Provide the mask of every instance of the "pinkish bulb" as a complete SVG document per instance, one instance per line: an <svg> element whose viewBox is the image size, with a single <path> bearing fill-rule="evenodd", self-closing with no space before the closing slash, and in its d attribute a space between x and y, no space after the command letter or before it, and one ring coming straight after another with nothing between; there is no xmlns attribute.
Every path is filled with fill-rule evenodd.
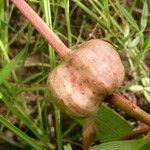
<svg viewBox="0 0 150 150"><path fill-rule="evenodd" d="M53 96L51 99L53 102L60 106L62 110L67 112L77 117L89 117L93 115L98 111L99 105L105 98L107 96L111 94L122 84L124 77L124 68L118 54L109 43L101 40L95 39L96 40L91 40L84 43L79 46L79 48L72 53L68 55L65 62L56 67L50 74L47 81L48 87L51 92Z"/></svg>

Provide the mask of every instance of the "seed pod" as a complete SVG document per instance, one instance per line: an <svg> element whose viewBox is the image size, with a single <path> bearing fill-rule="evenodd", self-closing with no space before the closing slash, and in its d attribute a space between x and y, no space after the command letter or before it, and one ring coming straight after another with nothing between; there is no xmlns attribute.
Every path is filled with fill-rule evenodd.
<svg viewBox="0 0 150 150"><path fill-rule="evenodd" d="M91 40L84 43L79 46L79 48L72 53L67 56L66 62L64 62L55 68L50 74L47 81L48 87L51 92L53 96L52 101L59 105L63 110L68 112L75 116L80 117L88 117L95 114L98 109L99 105L105 97L111 94L121 85L124 78L124 68L121 61L119 56L109 43L101 40Z"/></svg>

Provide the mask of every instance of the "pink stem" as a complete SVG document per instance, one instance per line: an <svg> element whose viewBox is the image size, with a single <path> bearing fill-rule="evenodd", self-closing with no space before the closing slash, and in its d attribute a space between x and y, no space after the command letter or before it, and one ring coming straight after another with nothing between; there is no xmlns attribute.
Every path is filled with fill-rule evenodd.
<svg viewBox="0 0 150 150"><path fill-rule="evenodd" d="M150 127L149 126L145 126L145 127L139 129L135 129L128 134L122 137L120 140L129 140L134 138L140 135L148 133L150 131Z"/></svg>
<svg viewBox="0 0 150 150"><path fill-rule="evenodd" d="M110 103L116 106L128 114L137 119L143 122L147 125L150 126L150 114L149 114L141 109L133 103L125 98L115 93L114 93L108 97L107 100Z"/></svg>
<svg viewBox="0 0 150 150"><path fill-rule="evenodd" d="M66 46L54 33L48 26L39 16L25 1L26 0L11 0L15 5L21 12L31 23L44 38L45 39L47 40L50 45L54 48L59 56L63 58L68 54L69 50Z"/></svg>

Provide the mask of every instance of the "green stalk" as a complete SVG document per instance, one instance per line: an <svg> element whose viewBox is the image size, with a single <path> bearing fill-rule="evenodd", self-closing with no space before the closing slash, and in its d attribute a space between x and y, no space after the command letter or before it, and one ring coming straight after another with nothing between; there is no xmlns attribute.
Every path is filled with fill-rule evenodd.
<svg viewBox="0 0 150 150"><path fill-rule="evenodd" d="M1 57L5 60L2 62L6 62L2 65L8 64L6 63L9 63L10 60L8 55L7 51L6 47L7 49L7 34L6 30L7 32L6 28L7 30L7 25L5 24L6 20L6 17L4 11L5 13L5 8L4 10L5 6L5 1L1 0L3 1L0 1L0 53Z"/></svg>
<svg viewBox="0 0 150 150"><path fill-rule="evenodd" d="M70 4L69 6L69 0L64 0L64 7L65 13L66 23L68 38L68 46L71 47L72 45L72 35L71 31L70 18L69 8Z"/></svg>
<svg viewBox="0 0 150 150"><path fill-rule="evenodd" d="M5 33L6 35L6 25L2 22L5 22L6 17L5 19L5 15L4 11L5 13L4 7L5 9L5 1L1 0L3 1L0 1L0 39L4 44L5 46L6 44L6 40L7 42L6 38Z"/></svg>
<svg viewBox="0 0 150 150"><path fill-rule="evenodd" d="M55 112L55 119L56 129L56 133L57 147L58 150L62 150L62 142L61 129L61 118L60 120L61 115L60 117L60 112L59 108L55 105L54 104Z"/></svg>
<svg viewBox="0 0 150 150"><path fill-rule="evenodd" d="M6 12L5 10L5 6L6 2L2 0L1 2L0 0L0 53L1 57L5 60L1 62L3 63L2 65L4 66L9 63L10 63L10 59L8 53L9 48L7 47L9 47L8 44L8 25L7 25L9 22L9 18L7 14L8 14L8 6L6 6ZM14 71L13 70L12 74L15 81L17 82L17 77Z"/></svg>
<svg viewBox="0 0 150 150"><path fill-rule="evenodd" d="M47 25L52 29L52 20L51 11L50 2L47 0L43 0L42 3L43 1L44 10L45 20ZM50 59L51 69L53 69L56 65L55 51L54 50L50 45L48 45L49 55Z"/></svg>
<svg viewBox="0 0 150 150"><path fill-rule="evenodd" d="M58 107L54 105L55 111L55 118L56 132L56 136L57 148L58 150L62 150L62 144L61 129L60 115L60 111ZM44 10L45 18L46 22L51 29L52 29L52 21L51 12L50 1L46 0L41 1L43 2ZM56 59L54 49L53 49L49 46L48 45L49 53L51 67L51 71L56 65Z"/></svg>
<svg viewBox="0 0 150 150"><path fill-rule="evenodd" d="M14 126L14 125L7 121L7 119L3 118L5 117L0 116L0 123L4 124L4 125L12 131L18 136L25 142L29 144L30 146L36 150L42 150L42 147L35 142L35 141L25 134L20 130Z"/></svg>
<svg viewBox="0 0 150 150"><path fill-rule="evenodd" d="M59 5L54 6L55 9L54 14L53 28L55 29L56 28L58 24L58 19L57 21L58 17L58 6ZM59 4L60 2L60 0L57 0L58 5ZM54 1L55 1L56 4L56 0L54 0L52 0L52 3L54 3Z"/></svg>

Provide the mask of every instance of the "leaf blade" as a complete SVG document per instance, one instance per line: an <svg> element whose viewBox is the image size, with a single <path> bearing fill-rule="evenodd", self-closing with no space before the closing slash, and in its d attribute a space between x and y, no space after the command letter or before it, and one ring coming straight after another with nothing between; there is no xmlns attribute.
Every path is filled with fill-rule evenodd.
<svg viewBox="0 0 150 150"><path fill-rule="evenodd" d="M102 104L96 116L96 120L97 132L97 138L102 142L106 142L118 140L123 136L129 133L133 128L130 124L117 113L104 104Z"/></svg>
<svg viewBox="0 0 150 150"><path fill-rule="evenodd" d="M41 150L42 148L33 141L30 137L25 134L20 130L14 126L14 125L7 121L4 117L0 116L0 123L4 124L5 126L11 130L23 140L31 146L35 148L37 150Z"/></svg>
<svg viewBox="0 0 150 150"><path fill-rule="evenodd" d="M110 142L98 145L91 148L91 150L112 150L110 149L117 150L134 150L138 147L142 140L140 139L141 140L137 139L139 140L134 140L124 141L120 141Z"/></svg>
<svg viewBox="0 0 150 150"><path fill-rule="evenodd" d="M0 72L0 84L2 84L8 75L13 71L15 67L23 57L25 53L25 49L23 49L19 54L6 65Z"/></svg>
<svg viewBox="0 0 150 150"><path fill-rule="evenodd" d="M148 7L147 0L144 1L144 6L143 7L141 19L140 23L140 27L142 32L144 31L147 25L147 20L148 22L147 18L148 20L148 10L149 12Z"/></svg>

